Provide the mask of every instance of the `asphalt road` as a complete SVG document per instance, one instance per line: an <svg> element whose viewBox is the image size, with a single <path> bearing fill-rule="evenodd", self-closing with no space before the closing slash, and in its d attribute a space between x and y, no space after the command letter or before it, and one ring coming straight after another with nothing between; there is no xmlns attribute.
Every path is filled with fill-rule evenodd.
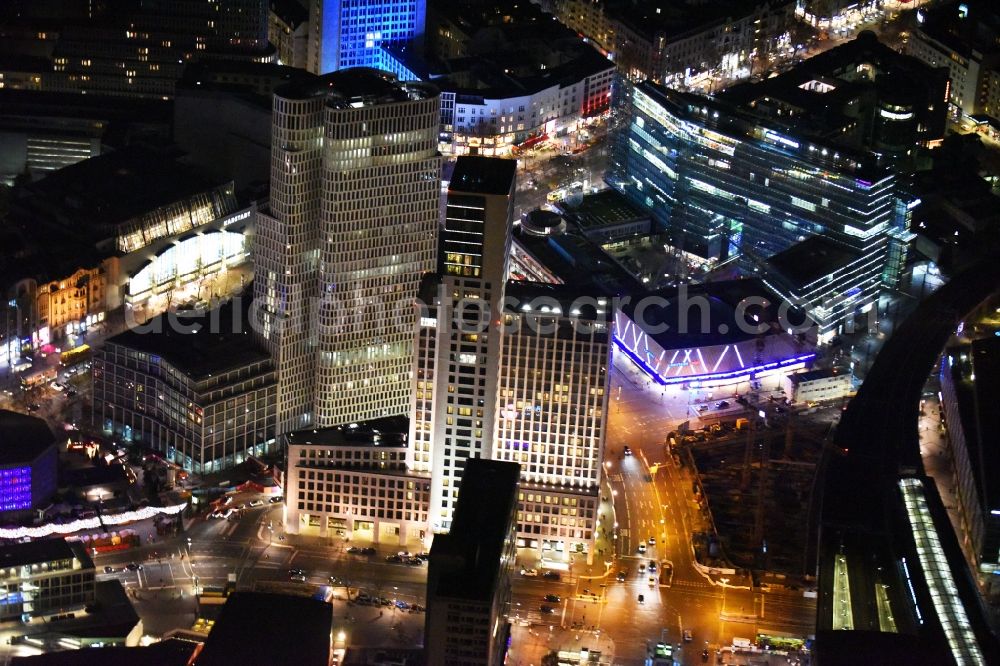
<svg viewBox="0 0 1000 666"><path fill-rule="evenodd" d="M688 396L673 391L670 395L647 383L626 364L616 362L612 375L613 403L609 412L608 471L615 494L616 513L619 524L619 568L630 572L626 583L609 586L610 605L615 611L603 615L601 626L615 638L617 663L640 664L646 654L646 643L664 639L681 647L681 664L701 663L701 649L713 650L732 643L733 636L753 639L758 631L778 631L802 636L812 634L815 621L815 603L800 592L777 587L766 592L749 590L749 580L730 575L724 587L721 575L705 575L695 567L689 535L707 528L692 495L692 475L665 455L663 443L666 433L688 418ZM674 573L671 587L649 586L648 573L639 575L638 567L651 561L671 561ZM685 644L681 633L687 629L692 632L693 641ZM632 449L634 456L621 455L625 444ZM639 542L646 542L646 554L638 553ZM644 594L644 603L638 601L638 594ZM647 543L652 535L655 545Z"/></svg>

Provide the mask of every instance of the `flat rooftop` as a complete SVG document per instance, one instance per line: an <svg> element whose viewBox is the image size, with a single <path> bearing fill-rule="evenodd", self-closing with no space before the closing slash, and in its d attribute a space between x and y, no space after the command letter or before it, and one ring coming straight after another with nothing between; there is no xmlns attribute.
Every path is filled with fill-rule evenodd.
<svg viewBox="0 0 1000 666"><path fill-rule="evenodd" d="M501 558L510 534L506 531L516 506L520 468L519 464L470 457L466 463L450 533L435 535L431 548L428 578L428 599L439 597L487 601L493 597L502 565Z"/></svg>
<svg viewBox="0 0 1000 666"><path fill-rule="evenodd" d="M648 214L632 205L626 198L612 188L608 188L596 193L584 195L580 204L572 208L564 203L559 206L570 220L583 230L604 228L648 218Z"/></svg>
<svg viewBox="0 0 1000 666"><path fill-rule="evenodd" d="M171 365L193 380L197 381L251 364L269 360L270 356L256 345L248 329L249 316L247 311L250 298L239 298L239 307L232 300L209 312L189 314L163 314L136 328L109 338L107 342L161 357Z"/></svg>
<svg viewBox="0 0 1000 666"><path fill-rule="evenodd" d="M828 275L858 259L862 254L821 236L813 236L769 258L767 262L793 284L799 286L808 285L822 277Z"/></svg>
<svg viewBox="0 0 1000 666"><path fill-rule="evenodd" d="M234 664L294 664L298 666L327 666L330 660L333 607L329 604L312 598L257 592L237 591L228 598L197 660L198 666L230 666Z"/></svg>
<svg viewBox="0 0 1000 666"><path fill-rule="evenodd" d="M21 206L26 204L29 228L40 221L58 225L74 235L84 233L96 242L114 235L117 225L150 211L226 185L177 160L180 155L175 152L158 150L142 146L130 146L62 168L14 193L15 205L11 208L14 217Z"/></svg>
<svg viewBox="0 0 1000 666"><path fill-rule="evenodd" d="M449 191L490 195L506 195L510 193L517 166L517 160L476 156L462 156L457 159L449 186Z"/></svg>
<svg viewBox="0 0 1000 666"><path fill-rule="evenodd" d="M14 666L137 666L187 666L199 645L195 641L172 638L141 647L130 647L110 646L106 647L62 650L23 657L13 657L10 663Z"/></svg>
<svg viewBox="0 0 1000 666"><path fill-rule="evenodd" d="M287 434L288 445L340 446L351 447L367 446L386 448L406 448L409 430L409 418L404 416L392 416L353 424L324 428L304 429Z"/></svg>
<svg viewBox="0 0 1000 666"><path fill-rule="evenodd" d="M62 538L53 538L24 542L6 543L0 546L0 566L5 568L71 559L75 557L81 561L85 568L93 568L93 563L79 542L70 542Z"/></svg>
<svg viewBox="0 0 1000 666"><path fill-rule="evenodd" d="M32 416L6 410L0 410L0 466L4 466L31 462L47 449L55 443L55 437L45 420Z"/></svg>
<svg viewBox="0 0 1000 666"><path fill-rule="evenodd" d="M341 109L358 108L383 105L436 97L438 93L436 86L418 82L401 82L391 73L371 68L358 67L341 70L320 76L307 77L277 88L274 94L287 99L305 99L313 97L325 97L329 106Z"/></svg>
<svg viewBox="0 0 1000 666"><path fill-rule="evenodd" d="M767 333L785 334L778 324L778 311L781 300L760 279L752 278L688 285L651 292L637 294L621 304L620 311L631 320L638 323L640 329L661 331L649 334L665 349L706 347L722 344L729 344L762 337L754 328L765 325ZM790 321L799 321L798 317L791 315Z"/></svg>
<svg viewBox="0 0 1000 666"><path fill-rule="evenodd" d="M599 246L586 238L579 232L568 230L560 234L542 237L528 232L519 224L514 230L513 239L518 246L563 282L577 285L585 291L609 296L642 292L642 285L629 272Z"/></svg>
<svg viewBox="0 0 1000 666"><path fill-rule="evenodd" d="M832 368L822 368L793 374L788 376L790 381L795 384L803 382L812 381L837 376L845 376L844 373L838 371Z"/></svg>

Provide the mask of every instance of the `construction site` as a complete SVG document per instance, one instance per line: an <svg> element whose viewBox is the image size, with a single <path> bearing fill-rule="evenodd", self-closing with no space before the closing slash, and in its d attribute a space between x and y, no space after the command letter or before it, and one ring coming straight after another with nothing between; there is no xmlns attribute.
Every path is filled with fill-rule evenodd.
<svg viewBox="0 0 1000 666"><path fill-rule="evenodd" d="M824 443L833 431L831 411L839 411L839 407L807 414L776 404L761 404L754 419L742 419L738 426L725 424L687 433L671 433L675 455L698 473L694 491L699 505L714 527L714 532L695 536L694 543L699 562L711 566L728 566L760 572L798 576L811 574L807 561L811 505L817 466Z"/></svg>

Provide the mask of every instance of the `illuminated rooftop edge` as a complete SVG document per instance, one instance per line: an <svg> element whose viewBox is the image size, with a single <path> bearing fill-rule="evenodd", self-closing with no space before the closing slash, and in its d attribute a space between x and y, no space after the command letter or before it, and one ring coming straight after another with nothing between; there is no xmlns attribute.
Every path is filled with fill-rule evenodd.
<svg viewBox="0 0 1000 666"><path fill-rule="evenodd" d="M750 366L727 372L665 377L652 368L638 357L634 351L629 348L625 342L615 335L614 340L616 346L621 350L646 374L661 385L673 385L685 383L724 381L737 381L756 376L764 376L775 371L793 369L815 359L816 355L812 353L787 358L758 365Z"/></svg>

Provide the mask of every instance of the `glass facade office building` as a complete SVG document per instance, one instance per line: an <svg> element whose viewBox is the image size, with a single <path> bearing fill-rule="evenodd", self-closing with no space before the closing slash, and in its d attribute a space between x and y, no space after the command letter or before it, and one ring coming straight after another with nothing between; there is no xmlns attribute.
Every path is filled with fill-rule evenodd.
<svg viewBox="0 0 1000 666"><path fill-rule="evenodd" d="M313 73L322 74L353 67L386 68L382 46L421 38L424 30L427 0L312 0L310 9L311 35L308 69Z"/></svg>
<svg viewBox="0 0 1000 666"><path fill-rule="evenodd" d="M880 285L894 285L898 277L902 254L897 246L900 223L896 180L892 172L875 164L875 155L859 153L799 137L790 129L763 122L749 113L701 96L675 92L647 82L633 86L625 85L616 102L623 119L616 132L608 181L613 187L650 212L657 227L670 235L674 247L706 259L722 261L739 255L748 266L762 266L768 258L812 236L822 236L855 255L848 278L839 282L843 293L823 296L852 300L855 311L875 301Z"/></svg>

